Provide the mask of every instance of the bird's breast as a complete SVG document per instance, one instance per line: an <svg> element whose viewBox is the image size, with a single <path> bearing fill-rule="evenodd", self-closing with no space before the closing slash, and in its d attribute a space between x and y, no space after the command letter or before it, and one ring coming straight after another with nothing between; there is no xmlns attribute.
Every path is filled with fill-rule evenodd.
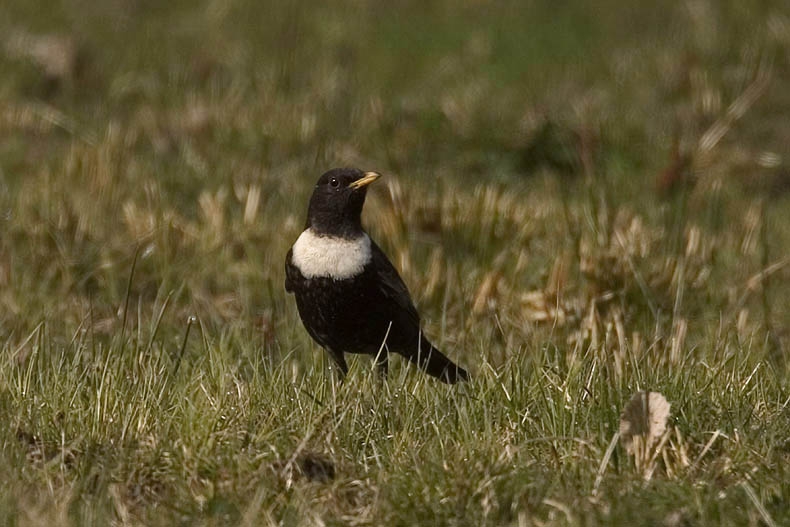
<svg viewBox="0 0 790 527"><path fill-rule="evenodd" d="M305 278L309 279L322 277L337 280L343 280L354 277L362 273L366 264L371 261L372 255L370 238L364 233L358 237L351 239L329 236L322 236L315 233L310 229L306 229L299 237L292 247L291 263L298 269Z"/></svg>

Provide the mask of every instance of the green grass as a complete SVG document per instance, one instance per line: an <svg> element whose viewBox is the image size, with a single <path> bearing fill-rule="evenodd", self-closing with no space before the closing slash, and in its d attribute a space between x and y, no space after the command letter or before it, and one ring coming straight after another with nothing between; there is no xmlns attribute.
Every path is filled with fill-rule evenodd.
<svg viewBox="0 0 790 527"><path fill-rule="evenodd" d="M3 524L484 525L790 525L790 253L790 97L790 11L784 4L698 1L658 8L647 2L558 6L545 2L420 2L382 3L136 2L33 1L0 3L0 459L0 520ZM346 383L335 382L326 357L309 339L284 288L283 256L300 232L312 184L325 169L348 164L385 173L368 198L364 221L410 285L432 340L473 373L473 383L447 388L395 359L388 382L378 382L369 359L354 360ZM648 479L616 439L622 409L637 390L661 391L673 406L667 436ZM76 50L63 69L47 74L57 51ZM65 39L46 49L44 35Z"/></svg>

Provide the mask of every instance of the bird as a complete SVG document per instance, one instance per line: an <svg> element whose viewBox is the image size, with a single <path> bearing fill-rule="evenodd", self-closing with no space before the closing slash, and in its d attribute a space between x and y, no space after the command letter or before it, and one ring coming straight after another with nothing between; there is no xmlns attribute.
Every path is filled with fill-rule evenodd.
<svg viewBox="0 0 790 527"><path fill-rule="evenodd" d="M345 353L373 355L379 373L386 378L388 370L388 353L393 352L403 356L428 374L448 384L469 380L469 374L430 343L421 330L420 317L406 285L383 251L362 228L361 215L369 185L382 176L376 172L365 172L356 168L334 168L322 174L314 188L309 202L304 230L285 256L285 290L294 295L300 317L307 332L329 355L338 368L341 382L348 372Z"/></svg>

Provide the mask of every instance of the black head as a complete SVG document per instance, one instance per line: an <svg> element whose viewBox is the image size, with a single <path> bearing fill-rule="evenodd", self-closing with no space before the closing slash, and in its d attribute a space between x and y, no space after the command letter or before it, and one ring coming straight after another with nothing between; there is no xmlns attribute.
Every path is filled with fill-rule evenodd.
<svg viewBox="0 0 790 527"><path fill-rule="evenodd" d="M358 236L362 232L361 219L361 214L365 199L368 185L380 177L379 173L371 172L366 172L353 168L335 168L324 173L319 179L315 187L309 204L306 228L311 228L315 233L350 238Z"/></svg>

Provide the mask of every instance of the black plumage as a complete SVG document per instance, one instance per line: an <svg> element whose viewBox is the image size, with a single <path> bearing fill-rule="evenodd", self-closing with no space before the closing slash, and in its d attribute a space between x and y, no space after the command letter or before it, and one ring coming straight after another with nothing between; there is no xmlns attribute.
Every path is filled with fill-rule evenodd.
<svg viewBox="0 0 790 527"><path fill-rule="evenodd" d="M309 204L305 230L288 253L285 264L286 275L285 289L294 294L301 319L310 336L329 353L344 376L348 369L343 353L359 353L375 356L381 374L387 375L387 352L395 352L407 358L429 374L447 383L468 379L467 372L455 364L431 344L421 332L419 316L405 284L382 250L366 235L361 224L361 214L368 184L378 178L379 174L350 169L332 169L323 174L316 185Z"/></svg>

